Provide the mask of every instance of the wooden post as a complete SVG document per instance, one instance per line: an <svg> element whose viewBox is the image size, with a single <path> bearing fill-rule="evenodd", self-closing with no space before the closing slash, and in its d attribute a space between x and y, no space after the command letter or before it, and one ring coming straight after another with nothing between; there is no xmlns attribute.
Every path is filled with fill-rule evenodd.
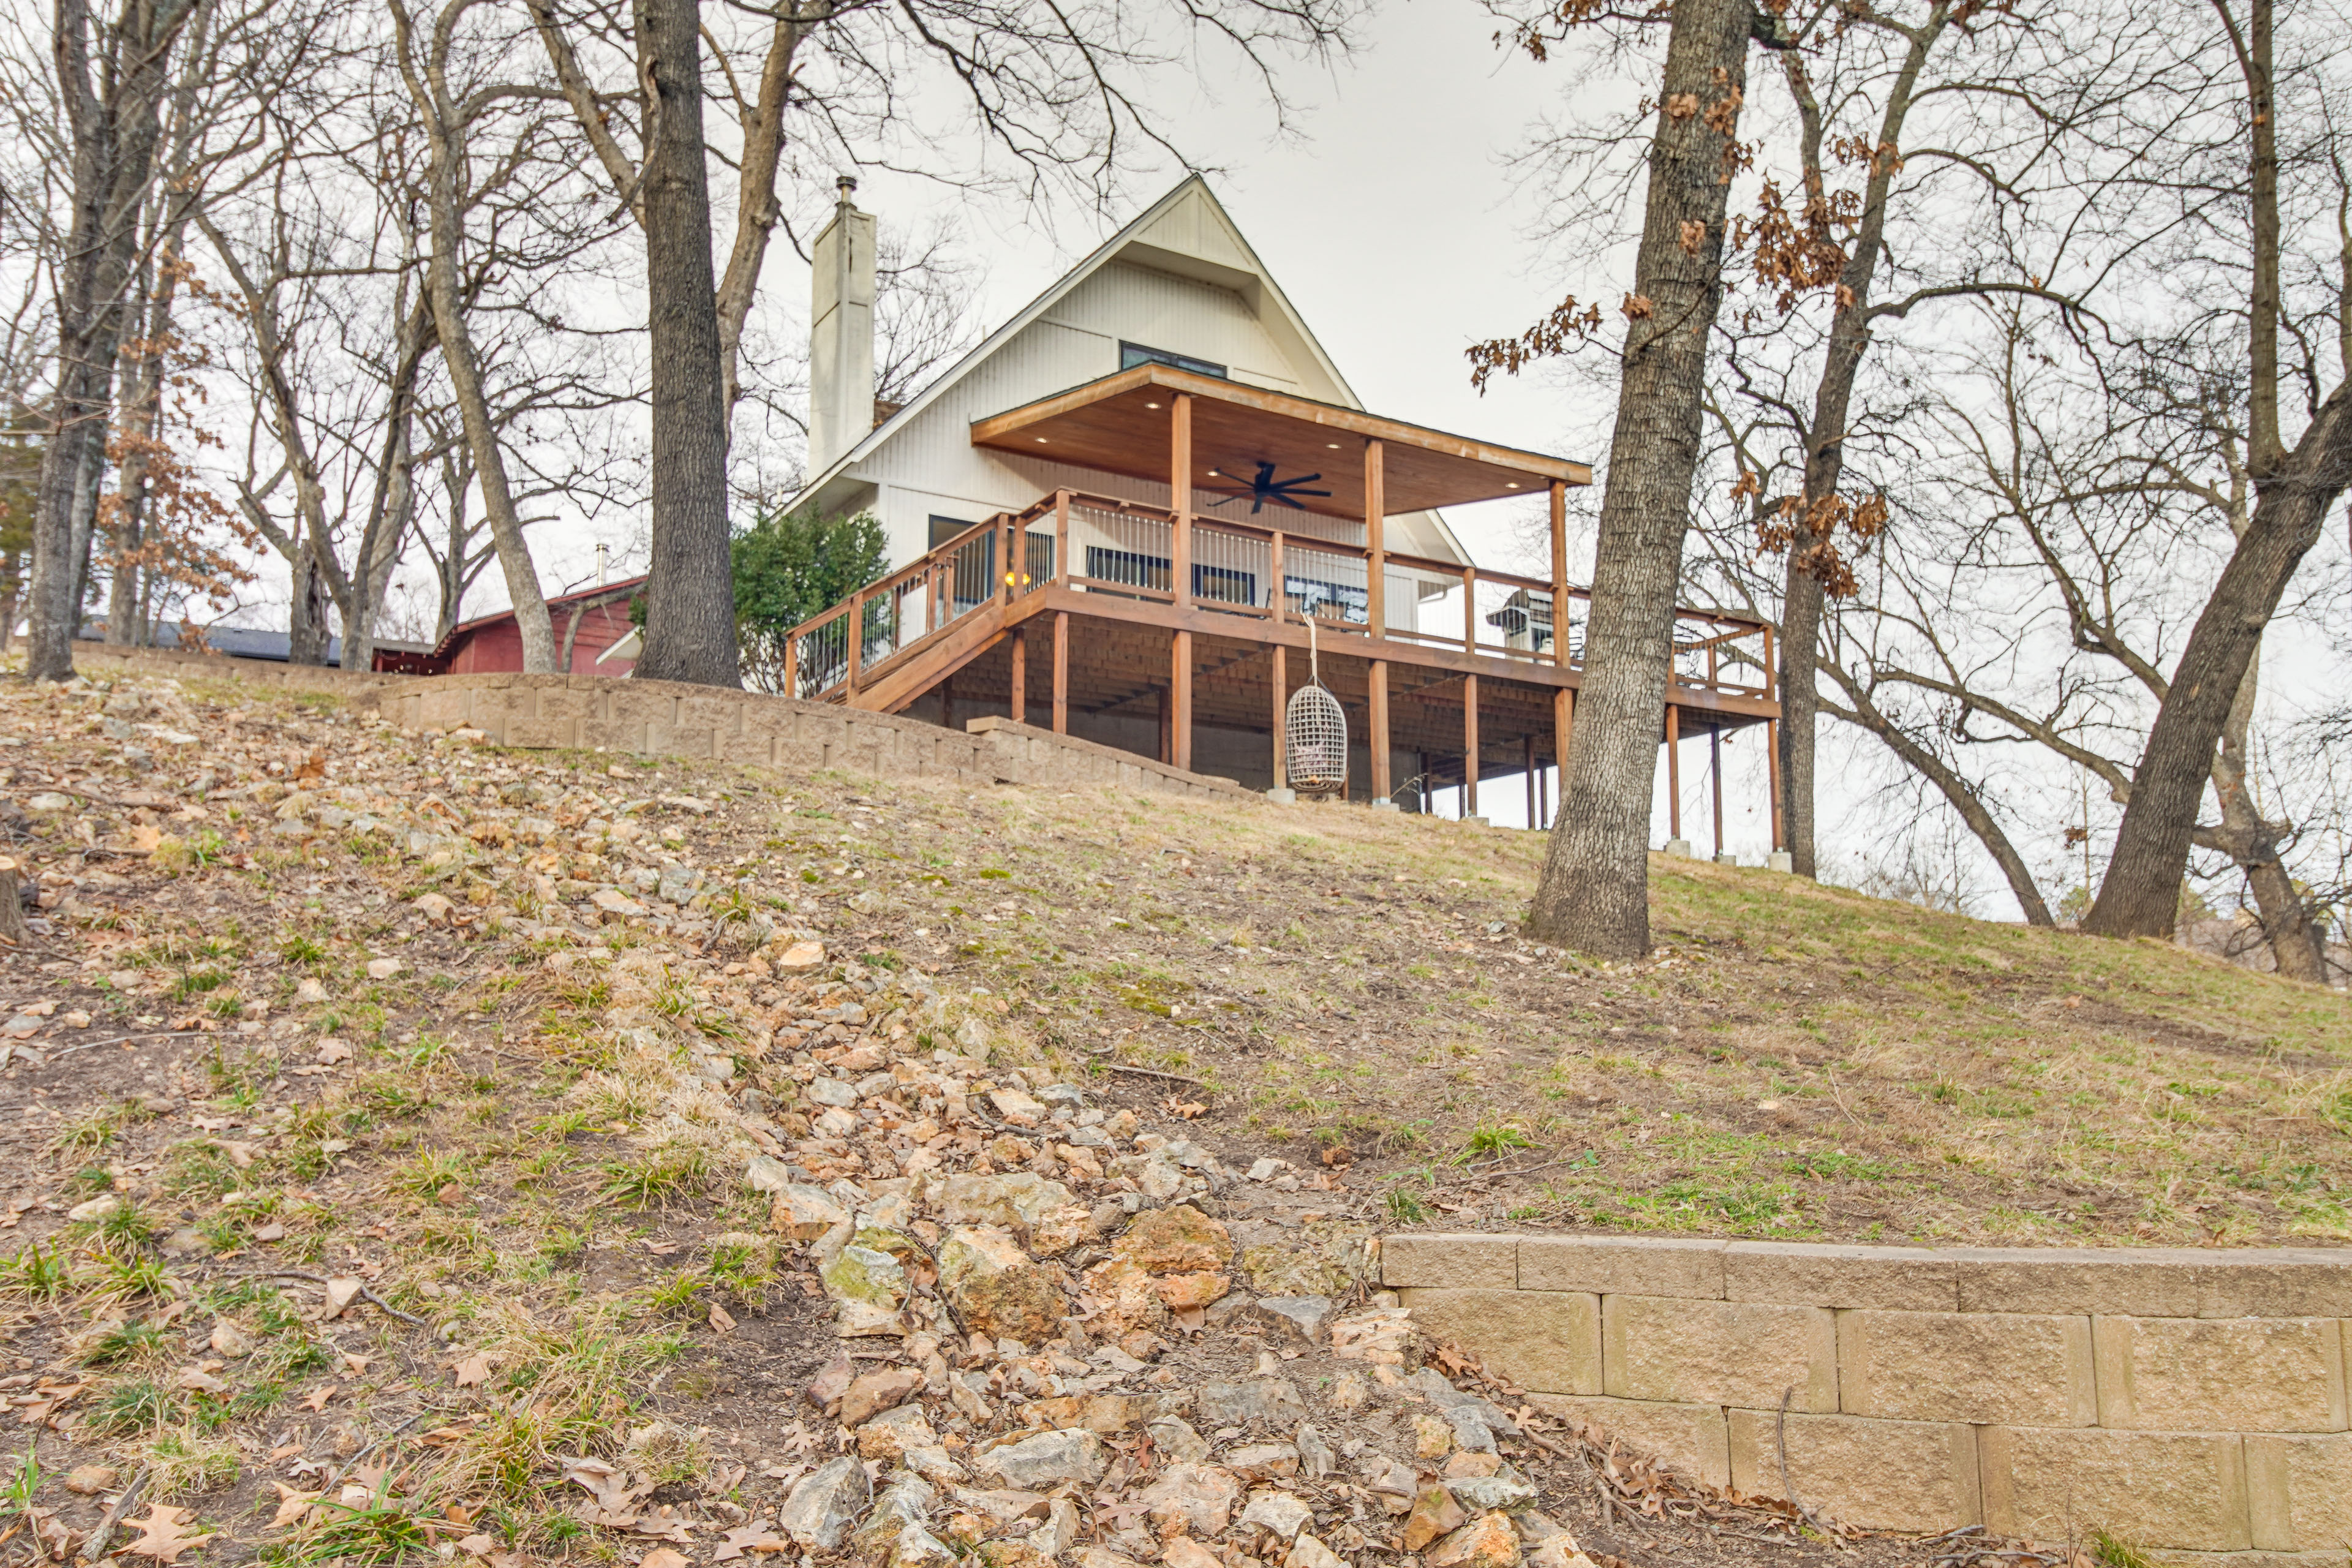
<svg viewBox="0 0 2352 1568"><path fill-rule="evenodd" d="M1018 526L1008 517L999 526L1001 564L999 592L1003 603L1009 605L1015 595L1014 583L1021 565L1015 557L1020 535Z"/></svg>
<svg viewBox="0 0 2352 1568"><path fill-rule="evenodd" d="M1160 739L1158 760L1164 763L1171 762L1171 694L1169 689L1163 688L1159 691L1159 710Z"/></svg>
<svg viewBox="0 0 2352 1568"><path fill-rule="evenodd" d="M1721 731L1719 726L1710 729L1710 770L1712 787L1715 856L1719 858L1725 850L1723 801L1721 773Z"/></svg>
<svg viewBox="0 0 2352 1568"><path fill-rule="evenodd" d="M1013 722L1026 724L1026 628L1025 625L1014 629L1011 644L1010 713Z"/></svg>
<svg viewBox="0 0 2352 1568"><path fill-rule="evenodd" d="M953 714L952 674L942 679L940 687L941 705L941 721L943 728L954 730Z"/></svg>
<svg viewBox="0 0 2352 1568"><path fill-rule="evenodd" d="M1479 778L1478 677L1467 674L1465 678L1465 787L1463 816L1478 816L1477 795Z"/></svg>
<svg viewBox="0 0 2352 1568"><path fill-rule="evenodd" d="M800 637L787 637L783 658L782 695L796 700L800 695L798 689Z"/></svg>
<svg viewBox="0 0 2352 1568"><path fill-rule="evenodd" d="M1552 774L1539 763L1537 769L1537 794L1538 821L1548 831L1551 825L1550 787Z"/></svg>
<svg viewBox="0 0 2352 1568"><path fill-rule="evenodd" d="M1172 399L1171 470L1171 507L1172 514L1171 545L1171 590L1176 605L1188 608L1191 603L1192 519L1192 395L1180 393Z"/></svg>
<svg viewBox="0 0 2352 1568"><path fill-rule="evenodd" d="M1067 734L1068 637L1068 612L1057 611L1055 616L1053 654L1053 730L1055 734Z"/></svg>
<svg viewBox="0 0 2352 1568"><path fill-rule="evenodd" d="M1375 802L1391 797L1388 668L1386 660L1372 660L1370 665L1368 683L1368 742L1370 756L1371 797Z"/></svg>
<svg viewBox="0 0 2352 1568"><path fill-rule="evenodd" d="M1462 579L1465 595L1464 619L1464 646L1465 653L1475 654L1477 643L1475 591L1477 576L1475 565L1465 565L1463 570Z"/></svg>
<svg viewBox="0 0 2352 1568"><path fill-rule="evenodd" d="M1560 688L1554 695L1555 766L1559 775L1561 797L1564 801L1564 783L1574 724L1574 688Z"/></svg>
<svg viewBox="0 0 2352 1568"><path fill-rule="evenodd" d="M846 619L846 659L845 690L853 699L856 690L863 639L863 607L865 601L865 593L861 590L853 595Z"/></svg>
<svg viewBox="0 0 2352 1568"><path fill-rule="evenodd" d="M1385 502L1383 445L1379 439L1368 439L1364 447L1364 508L1367 552L1368 636L1385 637L1384 528ZM1375 791L1379 797L1385 798L1384 792Z"/></svg>
<svg viewBox="0 0 2352 1568"><path fill-rule="evenodd" d="M1057 489L1055 496L1055 523L1054 567L1053 577L1057 580L1065 579L1071 575L1068 563L1069 515L1071 493L1067 489Z"/></svg>
<svg viewBox="0 0 2352 1568"><path fill-rule="evenodd" d="M1173 766L1189 772L1192 767L1192 633L1181 629L1173 634L1171 655L1171 762Z"/></svg>
<svg viewBox="0 0 2352 1568"><path fill-rule="evenodd" d="M1271 693L1272 776L1274 788L1286 788L1286 763L1287 679L1286 674L1286 647L1277 643L1272 647Z"/></svg>
<svg viewBox="0 0 2352 1568"><path fill-rule="evenodd" d="M1523 737L1523 757L1527 823L1531 829L1538 826L1535 749L1533 734Z"/></svg>
<svg viewBox="0 0 2352 1568"><path fill-rule="evenodd" d="M1286 581L1284 556L1285 535L1278 530L1272 533L1270 542L1270 573L1272 583L1269 594L1269 610L1272 622L1277 625L1284 623L1286 611L1285 588ZM1277 658L1282 657L1277 649Z"/></svg>
<svg viewBox="0 0 2352 1568"><path fill-rule="evenodd" d="M1679 753L1679 722L1677 707L1669 702L1664 718L1670 812L1670 838L1681 839L1680 819L1678 757Z"/></svg>
<svg viewBox="0 0 2352 1568"><path fill-rule="evenodd" d="M1553 604L1554 663L1564 669L1570 664L1570 625L1566 574L1565 483L1554 479L1549 486L1549 540ZM1564 768L1566 754L1566 742L1563 731L1560 759Z"/></svg>
<svg viewBox="0 0 2352 1568"><path fill-rule="evenodd" d="M1770 820L1772 850L1777 853L1785 849L1781 806L1780 763L1778 744L1779 720L1767 720L1769 804Z"/></svg>

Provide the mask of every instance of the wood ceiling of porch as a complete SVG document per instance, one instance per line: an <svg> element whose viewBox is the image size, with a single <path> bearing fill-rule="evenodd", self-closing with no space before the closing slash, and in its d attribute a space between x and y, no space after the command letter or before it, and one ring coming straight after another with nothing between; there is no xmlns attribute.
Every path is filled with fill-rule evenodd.
<svg viewBox="0 0 2352 1568"><path fill-rule="evenodd" d="M1299 497L1300 508L1322 516L1363 521L1366 442L1381 442L1385 515L1490 500L1542 495L1552 482L1588 486L1592 470L1585 464L1475 440L1301 397L1157 364L1148 363L972 423L972 445L1161 483L1170 478L1172 406L1177 393L1192 395L1194 512L1205 517L1249 518L1249 498L1228 500L1211 493L1211 487L1247 484L1257 464L1272 463L1278 479L1318 475L1328 497ZM1254 521L1275 525L1289 508L1270 507Z"/></svg>

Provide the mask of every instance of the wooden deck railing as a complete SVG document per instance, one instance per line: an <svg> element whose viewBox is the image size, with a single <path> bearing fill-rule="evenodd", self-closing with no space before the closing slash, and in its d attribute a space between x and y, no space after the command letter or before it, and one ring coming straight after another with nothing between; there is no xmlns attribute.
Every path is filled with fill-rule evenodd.
<svg viewBox="0 0 2352 1568"><path fill-rule="evenodd" d="M1314 618L1336 630L1364 629L1387 639L1534 664L1580 664L1583 617L1570 607L1563 624L1551 583L1449 561L1383 552L1380 595L1371 593L1372 552L1361 545L1255 523L1197 515L1181 521L1165 508L1060 489L1017 513L1003 513L973 527L798 627L787 638L785 694L810 699L845 698L984 607L1013 602L1050 584L1272 623ZM1675 681L1680 687L1761 699L1773 696L1771 628L1763 622L1717 611L1685 608L1675 612ZM1458 591L1459 626L1424 626L1423 607ZM1570 587L1570 605L1590 605L1590 591ZM1370 626L1376 603L1385 626Z"/></svg>

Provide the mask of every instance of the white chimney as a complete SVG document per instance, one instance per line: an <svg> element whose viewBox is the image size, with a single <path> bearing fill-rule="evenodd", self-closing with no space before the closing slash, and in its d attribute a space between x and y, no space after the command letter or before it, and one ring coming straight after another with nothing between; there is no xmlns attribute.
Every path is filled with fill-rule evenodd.
<svg viewBox="0 0 2352 1568"><path fill-rule="evenodd" d="M873 317L876 286L876 219L852 205L856 179L844 175L835 218L814 242L809 467L813 478L850 450L874 426L875 379Z"/></svg>

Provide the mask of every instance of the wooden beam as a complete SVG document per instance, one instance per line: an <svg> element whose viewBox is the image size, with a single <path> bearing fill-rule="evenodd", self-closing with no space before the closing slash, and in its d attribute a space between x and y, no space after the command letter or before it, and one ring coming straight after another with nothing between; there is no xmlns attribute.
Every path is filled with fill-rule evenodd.
<svg viewBox="0 0 2352 1568"><path fill-rule="evenodd" d="M1531 828L1538 826L1535 748L1533 734L1523 737L1523 768L1525 786L1527 824Z"/></svg>
<svg viewBox="0 0 2352 1568"><path fill-rule="evenodd" d="M1723 796L1721 773L1721 731L1717 729L1710 731L1710 771L1712 793L1714 837L1714 851L1717 858L1720 858L1725 849Z"/></svg>
<svg viewBox="0 0 2352 1568"><path fill-rule="evenodd" d="M1549 531L1550 574L1552 586L1553 652L1555 665L1564 669L1569 666L1570 639L1566 555L1565 485L1555 480L1549 487Z"/></svg>
<svg viewBox="0 0 2352 1568"><path fill-rule="evenodd" d="M1192 603L1191 576L1192 491L1192 395L1184 393L1174 397L1171 426L1171 509L1172 513L1171 587L1179 608L1189 608Z"/></svg>
<svg viewBox="0 0 2352 1568"><path fill-rule="evenodd" d="M1054 621L1053 662L1053 707L1052 726L1055 733L1067 733L1069 615L1066 612L1055 612Z"/></svg>
<svg viewBox="0 0 2352 1568"><path fill-rule="evenodd" d="M1369 688L1368 748L1370 752L1371 797L1375 802L1391 797L1389 740L1388 665L1383 660L1372 660L1370 665Z"/></svg>
<svg viewBox="0 0 2352 1568"><path fill-rule="evenodd" d="M1026 724L1026 672L1027 628L1024 626L1014 629L1012 636L1010 689L1009 703L1010 716L1015 723Z"/></svg>
<svg viewBox="0 0 2352 1568"><path fill-rule="evenodd" d="M1477 796L1479 778L1478 677L1472 675L1465 677L1464 727L1465 788L1463 816L1478 816Z"/></svg>
<svg viewBox="0 0 2352 1568"><path fill-rule="evenodd" d="M1069 563L1068 531L1071 491L1064 487L1055 492L1055 527L1053 579L1065 580L1073 575Z"/></svg>
<svg viewBox="0 0 2352 1568"><path fill-rule="evenodd" d="M1670 838L1681 839L1678 757L1679 753L1679 716L1677 708L1671 703L1666 706L1664 720L1670 810Z"/></svg>
<svg viewBox="0 0 2352 1568"><path fill-rule="evenodd" d="M1554 692L1554 706L1555 766L1559 775L1561 797L1564 801L1564 780L1568 765L1574 722L1574 691L1563 687Z"/></svg>
<svg viewBox="0 0 2352 1568"><path fill-rule="evenodd" d="M1273 788L1286 788L1286 704L1288 697L1286 648L1277 643L1272 647L1270 678L1271 707L1270 721Z"/></svg>
<svg viewBox="0 0 2352 1568"><path fill-rule="evenodd" d="M1373 637L1385 637L1388 625L1385 616L1385 560L1383 524L1386 510L1382 442L1372 438L1364 444L1364 521L1368 574L1368 631Z"/></svg>
<svg viewBox="0 0 2352 1568"><path fill-rule="evenodd" d="M1192 633L1180 629L1172 637L1171 684L1171 765L1187 772L1192 770Z"/></svg>
<svg viewBox="0 0 2352 1568"><path fill-rule="evenodd" d="M1769 803L1772 850L1777 853L1786 848L1782 816L1780 761L1778 740L1780 725L1777 718L1766 721L1767 742Z"/></svg>

